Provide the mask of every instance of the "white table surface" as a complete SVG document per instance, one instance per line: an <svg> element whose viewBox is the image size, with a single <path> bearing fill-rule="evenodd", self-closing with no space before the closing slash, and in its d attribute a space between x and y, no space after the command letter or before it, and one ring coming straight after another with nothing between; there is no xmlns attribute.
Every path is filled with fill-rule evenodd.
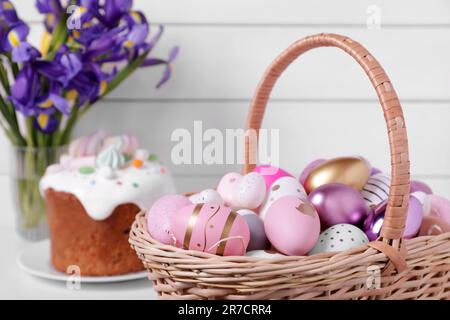
<svg viewBox="0 0 450 320"><path fill-rule="evenodd" d="M31 275L20 269L16 261L18 254L30 243L23 240L18 237L14 229L0 226L0 299L85 299L89 300L98 299L156 299L156 294L152 288L149 280L145 279L126 282L106 284L86 284L82 283L79 290L71 290L67 288L65 282L54 281L41 279Z"/></svg>

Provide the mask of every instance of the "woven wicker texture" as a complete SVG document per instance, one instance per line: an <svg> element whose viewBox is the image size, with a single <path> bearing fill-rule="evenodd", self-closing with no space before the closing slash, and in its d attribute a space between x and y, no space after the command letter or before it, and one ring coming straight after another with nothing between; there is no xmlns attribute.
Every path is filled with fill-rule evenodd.
<svg viewBox="0 0 450 320"><path fill-rule="evenodd" d="M326 46L338 47L348 53L362 66L376 90L386 121L391 152L392 180L387 210L381 236L378 240L353 250L336 253L326 253L303 257L285 257L271 260L248 257L223 257L201 252L185 250L162 244L151 238L146 229L144 213L138 215L130 233L130 243L148 270L154 288L163 299L381 299L450 299L450 233L420 237L407 241L402 241L409 195L409 162L406 129L400 103L387 75L373 56L361 45L346 37L333 34L319 34L297 41L275 59L262 78L250 107L247 128L259 130L271 91L279 76L301 54L311 49ZM251 171L256 161L256 144L247 139L245 145L245 160L244 172Z"/></svg>

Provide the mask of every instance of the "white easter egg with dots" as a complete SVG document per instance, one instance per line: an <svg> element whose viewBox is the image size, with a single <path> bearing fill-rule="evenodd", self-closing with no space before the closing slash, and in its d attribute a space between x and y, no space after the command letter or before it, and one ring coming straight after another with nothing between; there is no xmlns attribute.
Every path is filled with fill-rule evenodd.
<svg viewBox="0 0 450 320"><path fill-rule="evenodd" d="M254 209L261 205L264 200L266 191L266 186L264 178L260 174L255 172L251 172L243 176L237 184L235 189L234 189L232 205L235 207L241 208Z"/></svg>
<svg viewBox="0 0 450 320"><path fill-rule="evenodd" d="M321 233L318 240L313 248L309 253L309 255L325 252L336 252L349 250L363 245L368 243L369 241L366 235L362 230L357 227L353 225L347 224L339 224L332 226Z"/></svg>

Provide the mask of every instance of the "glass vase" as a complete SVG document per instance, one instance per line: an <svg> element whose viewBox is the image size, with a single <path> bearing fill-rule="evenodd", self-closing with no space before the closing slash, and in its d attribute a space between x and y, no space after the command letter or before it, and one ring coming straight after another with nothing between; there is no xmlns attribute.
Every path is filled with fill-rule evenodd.
<svg viewBox="0 0 450 320"><path fill-rule="evenodd" d="M13 147L11 163L12 165L12 179L11 183L13 190L14 201L16 212L16 227L18 234L27 240L36 241L44 239L48 237L48 228L44 200L40 194L39 183L48 165L59 162L59 158L67 148L64 146L62 147Z"/></svg>

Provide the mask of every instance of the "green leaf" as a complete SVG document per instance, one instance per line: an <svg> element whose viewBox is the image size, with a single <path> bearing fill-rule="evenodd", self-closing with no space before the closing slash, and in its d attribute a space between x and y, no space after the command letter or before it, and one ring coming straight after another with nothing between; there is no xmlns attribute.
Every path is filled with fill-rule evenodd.
<svg viewBox="0 0 450 320"><path fill-rule="evenodd" d="M143 53L136 59L128 64L125 68L118 73L114 79L110 82L109 83L105 93L105 95L112 91L138 68L140 67L145 60L148 55L150 51L151 50L148 50Z"/></svg>
<svg viewBox="0 0 450 320"><path fill-rule="evenodd" d="M58 49L67 41L68 35L67 28L66 24L67 16L65 13L61 18L54 30L52 34L52 37L49 46L48 52L45 58L47 60L52 60L55 56Z"/></svg>

